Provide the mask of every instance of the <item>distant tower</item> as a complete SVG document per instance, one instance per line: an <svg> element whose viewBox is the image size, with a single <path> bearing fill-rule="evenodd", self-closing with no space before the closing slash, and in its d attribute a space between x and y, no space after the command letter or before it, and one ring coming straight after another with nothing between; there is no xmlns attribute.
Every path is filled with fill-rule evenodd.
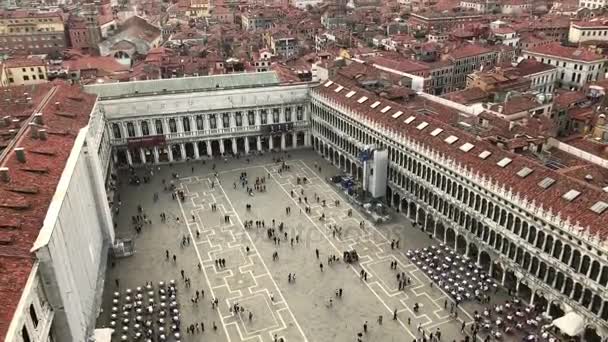
<svg viewBox="0 0 608 342"><path fill-rule="evenodd" d="M96 47L102 39L101 31L98 19L99 12L96 5L90 3L88 4L83 4L81 14L85 18L87 29L87 37L90 45Z"/></svg>

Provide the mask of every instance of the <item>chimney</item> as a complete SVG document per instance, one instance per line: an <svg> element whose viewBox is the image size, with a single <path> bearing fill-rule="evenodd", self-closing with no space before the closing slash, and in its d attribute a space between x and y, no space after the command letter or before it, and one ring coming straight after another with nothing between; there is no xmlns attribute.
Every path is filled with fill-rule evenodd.
<svg viewBox="0 0 608 342"><path fill-rule="evenodd" d="M0 121L0 127L8 127L10 123L11 119L10 116L4 116Z"/></svg>
<svg viewBox="0 0 608 342"><path fill-rule="evenodd" d="M38 138L38 131L36 123L32 122L31 122L28 124L31 138L36 139Z"/></svg>
<svg viewBox="0 0 608 342"><path fill-rule="evenodd" d="M17 160L21 162L21 163L25 163L26 162L25 149L21 147L17 147L19 148L15 148L14 151L17 157Z"/></svg>
<svg viewBox="0 0 608 342"><path fill-rule="evenodd" d="M10 181L9 168L7 167L0 167L0 180L3 182L7 183Z"/></svg>
<svg viewBox="0 0 608 342"><path fill-rule="evenodd" d="M42 113L38 113L34 114L34 122L39 125L43 125L44 124L43 120Z"/></svg>
<svg viewBox="0 0 608 342"><path fill-rule="evenodd" d="M598 117L596 124L598 126L604 126L606 123L606 118L605 114L600 114Z"/></svg>
<svg viewBox="0 0 608 342"><path fill-rule="evenodd" d="M11 122L12 122L14 127L17 128L19 128L20 127L19 122L20 124L20 120L18 119L12 119Z"/></svg>
<svg viewBox="0 0 608 342"><path fill-rule="evenodd" d="M45 129L39 129L38 132L38 138L41 140L46 140L47 138L47 130Z"/></svg>

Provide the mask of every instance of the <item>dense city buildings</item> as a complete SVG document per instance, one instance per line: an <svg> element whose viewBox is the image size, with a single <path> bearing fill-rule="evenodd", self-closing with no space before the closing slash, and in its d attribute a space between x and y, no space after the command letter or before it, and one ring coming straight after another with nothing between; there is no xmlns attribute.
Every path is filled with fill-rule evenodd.
<svg viewBox="0 0 608 342"><path fill-rule="evenodd" d="M59 53L68 47L66 42L63 15L60 11L39 11L35 9L20 9L16 10L0 10L0 52L5 53L38 54Z"/></svg>
<svg viewBox="0 0 608 342"><path fill-rule="evenodd" d="M608 14L600 1L445 0L286 0L264 1L209 0L25 1L0 2L0 308L0 337L7 342L88 341L395 341L560 341L603 342L608 339L608 117Z"/></svg>

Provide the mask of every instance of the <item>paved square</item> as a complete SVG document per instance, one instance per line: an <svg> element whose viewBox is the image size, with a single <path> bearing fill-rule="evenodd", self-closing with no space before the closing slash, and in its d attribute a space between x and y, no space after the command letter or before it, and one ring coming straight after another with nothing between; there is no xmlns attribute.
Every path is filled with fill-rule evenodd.
<svg viewBox="0 0 608 342"><path fill-rule="evenodd" d="M183 341L273 341L275 336L286 341L356 341L356 334L363 331L363 324L368 321L368 333L363 336L363 341L410 341L422 335L417 330L418 323L427 333L439 329L446 338L460 340L460 321L450 317L444 308L445 294L435 287L429 287L430 281L405 256L406 249L424 247L432 243L424 233L412 228L408 221L397 213L390 224L374 226L323 178L340 173L311 151L293 151L287 161L291 171L279 172L279 165L271 161L272 154L253 158L250 163L242 159L154 167L151 182L137 186L127 185L126 176L119 190L122 204L117 220L117 236L135 238L137 251L134 256L115 260L108 273L103 309L98 326L107 326L111 294L116 288L114 279L120 279L120 287L128 287L148 281L176 279L182 308ZM249 195L239 182L241 172L246 172L250 187L258 177L264 177L267 191ZM151 224L145 225L141 234L136 235L130 223L139 205L152 220ZM183 203L173 200L170 191L163 191L163 179L169 183L173 173L180 176L172 181L186 195ZM343 251L355 248L361 259L353 265L341 261L328 264L328 256L342 257ZM198 322L205 324L205 332L192 335L185 333L185 327ZM398 290L397 272L411 278L411 284L403 290ZM266 235L273 219L281 242L277 244ZM180 275L181 269L191 281L191 287L186 289ZM165 260L165 250L176 255L177 263ZM198 289L205 297L196 303L192 299ZM391 239L400 239L400 248L391 249ZM232 309L237 302L244 311L235 315ZM315 164L322 165L323 175L313 171ZM297 177L307 177L307 184L297 184ZM162 223L159 218L161 211L167 214L167 222ZM296 282L288 282L288 273L296 274ZM218 298L219 306L212 309L211 298ZM226 259L225 267L217 266L216 259ZM417 313L412 312L415 302L423 308ZM265 228L256 228L255 222L264 220ZM190 238L191 243L181 247L183 237ZM360 278L361 270L367 271L367 282ZM391 261L398 261L397 271L390 268ZM333 226L341 227L341 234L333 234ZM243 222L254 221L253 227L245 228ZM159 201L153 201L153 192L159 192ZM337 298L335 294L341 287L344 296ZM278 222L284 223L285 229L279 233ZM397 320L392 320L394 309L398 312ZM320 259L315 258L315 249L320 251ZM377 321L381 314L384 320L381 326ZM290 244L297 234L299 243ZM279 257L277 261L272 260L276 251ZM359 227L362 220L366 221L364 228ZM151 171L140 169L137 174ZM310 215L304 209L310 205Z"/></svg>

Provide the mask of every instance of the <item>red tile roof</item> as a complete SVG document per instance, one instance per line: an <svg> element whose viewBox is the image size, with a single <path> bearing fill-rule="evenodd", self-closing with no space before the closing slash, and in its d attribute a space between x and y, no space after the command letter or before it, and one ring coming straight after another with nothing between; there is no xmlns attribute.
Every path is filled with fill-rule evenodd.
<svg viewBox="0 0 608 342"><path fill-rule="evenodd" d="M88 123L89 115L95 103L96 99L94 95L83 93L78 86L70 86L63 83L53 83L40 88L47 90L29 110L30 115L37 112L42 113L43 126L47 131L47 140L33 139L30 135L30 127L25 127L14 140L14 147L23 147L26 152L26 162L22 163L17 160L12 148L2 155L0 166L9 168L11 180L7 183L0 182L0 242L0 288L0 337L6 336L7 330L33 265L33 256L30 251L42 225L48 208L70 152L78 131Z"/></svg>
<svg viewBox="0 0 608 342"><path fill-rule="evenodd" d="M46 64L44 60L38 57L32 56L25 57L16 57L5 60L3 62L7 67L12 68L26 67L43 66Z"/></svg>
<svg viewBox="0 0 608 342"><path fill-rule="evenodd" d="M550 210L554 214L559 214L562 220L568 220L573 225L577 225L604 240L608 237L608 210L598 214L589 209L599 201L608 202L608 194L597 188L573 178L560 174L545 166L528 158L506 151L485 141L478 141L476 137L451 125L436 119L433 114L420 105L412 108L381 98L370 92L358 87L345 86L350 82L339 76L332 78L333 84L322 83L311 91L326 99L336 102L347 109L362 116L356 120L367 119L388 130L402 133L414 142L437 153L448 157L480 176L491 179L499 188L503 186L519 196L521 201L525 200L542 207L545 211ZM572 189L580 191L581 195L571 201L565 200L562 196ZM516 175L524 166L534 169L533 173L524 178ZM537 184L547 177L554 179L555 183L546 189ZM449 144L444 141L450 134L459 137L457 143ZM463 152L460 148L466 142L475 146L468 152ZM512 161L504 167L497 166L497 162L509 157ZM484 160L477 156L484 150L493 153ZM429 133L438 128L444 129L434 137ZM397 120L391 116L398 111L404 112ZM427 122L429 126L421 130L417 128L423 122ZM349 98L345 96L352 90L357 91L356 95ZM367 101L359 104L358 100L363 96L368 97ZM409 124L403 121L411 116L415 119ZM377 101L381 102L375 109L369 106ZM338 93L334 91L339 85L345 88ZM384 113L380 110L390 105L390 110Z"/></svg>
<svg viewBox="0 0 608 342"><path fill-rule="evenodd" d="M459 59L472 57L493 52L492 50L475 44L468 44L461 46L459 46L449 53L449 56L454 59Z"/></svg>
<svg viewBox="0 0 608 342"><path fill-rule="evenodd" d="M555 42L546 44L533 47L525 51L530 53L539 54L578 61L590 62L594 62L601 61L607 58L587 49L583 48L578 48L562 46L560 43Z"/></svg>

